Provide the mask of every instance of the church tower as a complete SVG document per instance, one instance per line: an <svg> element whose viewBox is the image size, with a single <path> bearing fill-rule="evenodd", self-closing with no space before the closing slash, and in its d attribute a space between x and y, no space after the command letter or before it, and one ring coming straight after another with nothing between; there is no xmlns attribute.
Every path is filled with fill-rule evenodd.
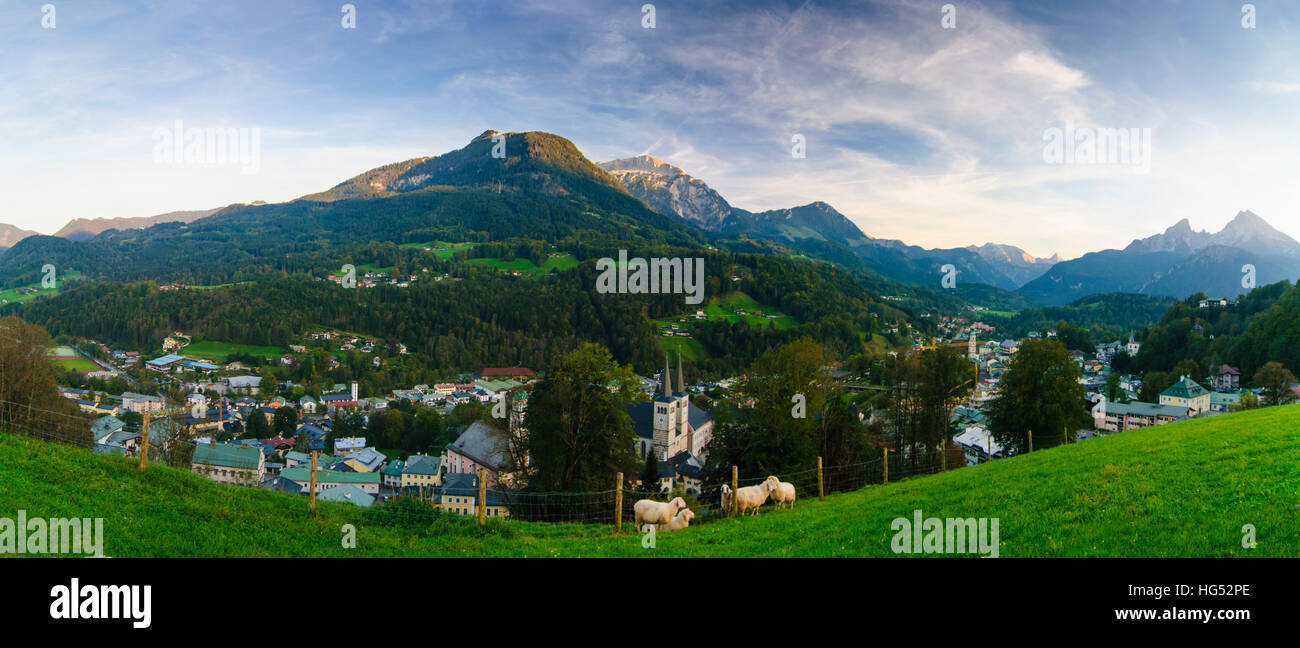
<svg viewBox="0 0 1300 648"><path fill-rule="evenodd" d="M670 444L677 433L678 409L678 399L673 396L669 362L666 354L661 394L654 399L653 438L653 451L660 460L667 460Z"/></svg>
<svg viewBox="0 0 1300 648"><path fill-rule="evenodd" d="M977 337L973 327L970 331L968 342L968 359L974 359L978 358Z"/></svg>

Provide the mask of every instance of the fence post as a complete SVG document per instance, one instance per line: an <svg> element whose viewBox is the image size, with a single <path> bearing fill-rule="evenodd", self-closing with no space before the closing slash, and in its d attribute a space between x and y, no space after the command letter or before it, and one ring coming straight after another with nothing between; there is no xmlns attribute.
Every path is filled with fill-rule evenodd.
<svg viewBox="0 0 1300 648"><path fill-rule="evenodd" d="M889 449L887 446L884 450L884 478L883 483L888 485L889 479Z"/></svg>
<svg viewBox="0 0 1300 648"><path fill-rule="evenodd" d="M738 478L738 467L734 465L732 467L732 485L731 510L728 514L733 515L736 513L738 506L737 502Z"/></svg>
<svg viewBox="0 0 1300 648"><path fill-rule="evenodd" d="M618 471L616 479L615 514L615 519L616 533L621 533L623 500L623 473Z"/></svg>
<svg viewBox="0 0 1300 648"><path fill-rule="evenodd" d="M944 437L941 444L941 463L942 473L947 471L946 450L948 442L946 431Z"/></svg>
<svg viewBox="0 0 1300 648"><path fill-rule="evenodd" d="M479 525L484 525L486 520L486 472L480 468L479 473L478 486L477 517Z"/></svg>
<svg viewBox="0 0 1300 648"><path fill-rule="evenodd" d="M1028 432L1028 450L1031 454L1033 451L1033 447L1032 428Z"/></svg>
<svg viewBox="0 0 1300 648"><path fill-rule="evenodd" d="M309 482L309 510L315 511L316 489L316 482L317 460L319 451L313 448L311 458L311 470Z"/></svg>
<svg viewBox="0 0 1300 648"><path fill-rule="evenodd" d="M147 469L148 451L150 414L147 409L143 417L143 431L141 439L142 449L140 455L139 469L141 473Z"/></svg>
<svg viewBox="0 0 1300 648"><path fill-rule="evenodd" d="M821 456L818 456L817 461L818 489L818 493L819 501L824 499L824 483L823 460Z"/></svg>
<svg viewBox="0 0 1300 648"><path fill-rule="evenodd" d="M1063 445L1069 444L1068 439L1068 427L1063 427Z"/></svg>

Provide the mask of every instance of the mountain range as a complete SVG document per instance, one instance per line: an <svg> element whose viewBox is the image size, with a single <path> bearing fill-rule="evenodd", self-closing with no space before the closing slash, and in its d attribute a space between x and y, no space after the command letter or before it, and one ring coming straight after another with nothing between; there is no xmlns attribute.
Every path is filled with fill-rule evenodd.
<svg viewBox="0 0 1300 648"><path fill-rule="evenodd" d="M1253 287L1286 279L1294 281L1300 276L1300 243L1274 228L1253 212L1241 211L1219 232L1194 231L1186 218L1159 234L1134 241L1122 250L1105 250L1054 265L1047 273L1023 286L1018 292L1047 305L1065 304L1087 295L1104 292L1122 292L1183 298L1201 291L1212 296L1236 297ZM1250 267L1254 273L1247 281Z"/></svg>
<svg viewBox="0 0 1300 648"><path fill-rule="evenodd" d="M1243 267L1253 267L1255 285L1300 277L1300 244L1249 211L1241 212L1217 234L1193 230L1185 218L1158 235L1136 240L1122 250L1102 250L1071 260L1035 257L1014 246L994 243L931 250L897 240L872 237L829 204L818 201L795 207L754 212L733 206L718 191L674 165L649 155L593 163L565 138L542 132L504 133L488 129L462 148L437 156L415 158L372 169L324 191L274 206L259 202L197 211L182 211L141 218L74 219L50 237L0 224L0 249L31 241L29 251L22 244L0 257L10 267L39 250L71 261L93 250L107 250L125 241L158 247L159 260L174 257L162 241L219 229L213 222L232 220L242 232L279 231L290 226L300 227L303 242L312 239L311 228L327 228L318 238L334 240L354 231L354 210L337 204L371 200L386 216L366 223L368 241L376 230L398 238L416 228L490 232L500 237L520 236L554 240L586 231L661 242L766 240L788 249L912 285L937 288L947 265L957 268L959 287L990 286L1003 298L1047 305L1067 304L1089 295L1121 292L1181 298L1199 292L1230 297L1244 292ZM575 197L590 204L587 212L531 223L542 231L529 231L502 215L523 201L571 202ZM251 251L239 246L222 258L232 263ZM493 157L498 142L504 146L504 158ZM88 248L71 248L59 241L89 244Z"/></svg>

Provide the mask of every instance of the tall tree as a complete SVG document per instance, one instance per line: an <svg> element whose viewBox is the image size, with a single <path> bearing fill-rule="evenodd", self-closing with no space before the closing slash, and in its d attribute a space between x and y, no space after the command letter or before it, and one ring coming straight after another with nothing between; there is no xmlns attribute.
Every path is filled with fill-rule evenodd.
<svg viewBox="0 0 1300 648"><path fill-rule="evenodd" d="M606 348L593 342L561 356L530 396L524 426L529 432L518 439L512 451L517 465L525 466L523 474L527 489L533 491L590 491L608 489L615 483L615 473L633 474L638 462L634 446L635 440L627 407L635 396L639 381L629 366L619 365Z"/></svg>
<svg viewBox="0 0 1300 648"><path fill-rule="evenodd" d="M29 435L84 446L90 446L89 418L80 412L75 404L61 396L57 390L57 382L60 371L48 354L54 342L42 327L28 323L16 316L0 317L0 431Z"/></svg>
<svg viewBox="0 0 1300 648"><path fill-rule="evenodd" d="M1043 438L1056 438L1064 430L1070 433L1083 423L1085 414L1085 391L1079 383L1080 371L1063 344L1054 340L1031 340L1026 341L1012 358L999 386L998 396L992 402L989 413L990 429L1000 446L1018 452L1028 451L1028 431L1035 431Z"/></svg>
<svg viewBox="0 0 1300 648"><path fill-rule="evenodd" d="M1254 383L1262 389L1268 405L1280 405L1296 401L1296 394L1290 388L1297 380L1293 373L1284 367L1280 362L1273 361L1267 363L1254 375Z"/></svg>

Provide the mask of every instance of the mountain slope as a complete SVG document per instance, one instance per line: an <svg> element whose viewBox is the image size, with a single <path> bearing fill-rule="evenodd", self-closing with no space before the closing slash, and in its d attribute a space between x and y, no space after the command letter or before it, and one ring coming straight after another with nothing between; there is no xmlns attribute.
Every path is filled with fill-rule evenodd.
<svg viewBox="0 0 1300 648"><path fill-rule="evenodd" d="M143 229L157 224L171 222L189 223L199 219L215 215L222 211L231 207L242 206L242 204L205 210L179 211L146 217L97 218L93 219L78 218L70 221L52 235L76 241L86 240L110 229L126 230L131 229ZM266 204L257 200L253 205Z"/></svg>
<svg viewBox="0 0 1300 648"><path fill-rule="evenodd" d="M3 251L11 247L27 237L40 234L38 232L25 230L12 225L0 223L0 251Z"/></svg>
<svg viewBox="0 0 1300 648"><path fill-rule="evenodd" d="M1199 292L1215 296L1234 297L1247 291L1243 284L1243 267L1249 264L1255 268L1255 286L1300 277L1300 243L1268 225L1263 219L1249 211L1242 211L1218 233L1193 231L1185 218L1160 234L1134 241L1122 250L1106 250L1054 265L1048 272L1019 289L1022 294L1048 305L1061 305L1090 294L1110 292L1128 292L1180 298Z"/></svg>
<svg viewBox="0 0 1300 648"><path fill-rule="evenodd" d="M1029 261L1008 258L1007 252L1018 248L988 244L983 248L930 250L893 240L874 239L829 204L819 201L798 207L752 212L732 206L719 194L702 181L687 174L680 168L652 156L641 156L598 163L631 193L659 213L673 216L707 231L725 235L743 235L765 238L789 244L812 256L844 264L847 253L860 257L871 270L893 280L924 286L938 286L942 266L951 263L959 270L958 284L985 284L1006 290L1014 290L1046 269L1054 261L1033 259L1020 251ZM1000 255L985 248L1001 250Z"/></svg>

